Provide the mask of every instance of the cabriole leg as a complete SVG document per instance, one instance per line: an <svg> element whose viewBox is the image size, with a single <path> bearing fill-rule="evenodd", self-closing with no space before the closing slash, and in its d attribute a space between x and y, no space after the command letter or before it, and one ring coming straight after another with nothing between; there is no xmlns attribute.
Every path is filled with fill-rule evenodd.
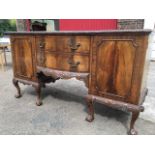
<svg viewBox="0 0 155 155"><path fill-rule="evenodd" d="M37 95L36 105L38 106L42 105L41 96L41 85L39 83L36 87L35 85L34 87L36 91Z"/></svg>
<svg viewBox="0 0 155 155"><path fill-rule="evenodd" d="M86 121L91 122L94 120L94 110L93 101L93 97L92 96L88 96L86 97L86 101L88 108L88 116L86 117Z"/></svg>
<svg viewBox="0 0 155 155"><path fill-rule="evenodd" d="M130 129L128 133L130 135L136 135L139 133L135 130L134 126L136 121L138 117L140 112L132 112L132 116L130 124Z"/></svg>
<svg viewBox="0 0 155 155"><path fill-rule="evenodd" d="M22 95L21 96L21 92L18 82L18 80L14 79L13 78L13 83L17 90L17 94L15 96L16 98L20 98Z"/></svg>

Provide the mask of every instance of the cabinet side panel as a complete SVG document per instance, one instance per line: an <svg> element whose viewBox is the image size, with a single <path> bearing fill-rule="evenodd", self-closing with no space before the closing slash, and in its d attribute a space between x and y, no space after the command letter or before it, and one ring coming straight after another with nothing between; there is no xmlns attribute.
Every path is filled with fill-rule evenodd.
<svg viewBox="0 0 155 155"><path fill-rule="evenodd" d="M12 59L13 71L13 75L15 78L15 67L16 69L15 64L15 57L13 47L13 43L14 37L12 36L10 37L11 45L11 49Z"/></svg>
<svg viewBox="0 0 155 155"><path fill-rule="evenodd" d="M147 92L147 81L149 68L151 56L151 51L148 46L148 38L150 37L146 36L145 38L144 49L146 49L146 53L145 60L143 61L145 61L144 65L143 74L141 88L139 102L141 105Z"/></svg>
<svg viewBox="0 0 155 155"><path fill-rule="evenodd" d="M134 70L133 81L131 91L132 92L129 98L129 102L130 101L134 104L139 104L140 100L141 93L144 87L146 87L146 80L145 76L147 73L147 71L143 71L146 69L144 69L146 57L147 49L148 40L148 36L146 35L138 35L140 36L136 36L136 42L138 45L138 47L136 51L136 58L134 66Z"/></svg>
<svg viewBox="0 0 155 155"><path fill-rule="evenodd" d="M34 42L34 38L30 36L12 36L11 38L12 48L13 62L14 76L16 77L25 79L30 80L34 80L35 78L35 72L34 65L35 57Z"/></svg>

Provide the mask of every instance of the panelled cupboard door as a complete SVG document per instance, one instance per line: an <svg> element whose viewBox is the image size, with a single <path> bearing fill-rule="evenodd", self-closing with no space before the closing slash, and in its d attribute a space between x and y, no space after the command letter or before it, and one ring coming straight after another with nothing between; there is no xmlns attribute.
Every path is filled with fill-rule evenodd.
<svg viewBox="0 0 155 155"><path fill-rule="evenodd" d="M33 59L32 46L32 42L31 37L15 37L11 39L12 43L12 50L13 58L14 68L14 72L15 76L24 78L29 79L31 79L34 73L33 68Z"/></svg>
<svg viewBox="0 0 155 155"><path fill-rule="evenodd" d="M95 72L96 78L95 76L96 90L97 94L104 96L115 97L123 100L127 99L130 95L131 88L132 84L132 79L134 68L135 55L136 51L136 46L132 40L128 39L115 39L113 40L103 39L98 42L98 43L96 47L96 63Z"/></svg>

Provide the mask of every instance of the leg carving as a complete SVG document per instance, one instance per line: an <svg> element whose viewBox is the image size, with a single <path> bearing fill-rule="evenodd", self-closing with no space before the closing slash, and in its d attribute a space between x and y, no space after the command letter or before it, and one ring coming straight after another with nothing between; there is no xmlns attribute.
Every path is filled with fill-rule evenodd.
<svg viewBox="0 0 155 155"><path fill-rule="evenodd" d="M21 96L21 92L18 82L18 80L14 79L13 78L13 83L17 90L17 94L15 96L16 98L20 98L22 95Z"/></svg>
<svg viewBox="0 0 155 155"><path fill-rule="evenodd" d="M139 133L135 130L134 126L137 119L139 115L139 112L132 112L132 116L130 124L130 128L128 134L131 135L136 135Z"/></svg>
<svg viewBox="0 0 155 155"><path fill-rule="evenodd" d="M36 105L38 106L42 105L41 96L41 85L39 83L38 86L34 86L35 90L36 90L37 96Z"/></svg>
<svg viewBox="0 0 155 155"><path fill-rule="evenodd" d="M91 122L94 120L94 110L93 101L93 97L92 96L88 96L86 97L86 101L88 108L88 116L86 117L86 121Z"/></svg>

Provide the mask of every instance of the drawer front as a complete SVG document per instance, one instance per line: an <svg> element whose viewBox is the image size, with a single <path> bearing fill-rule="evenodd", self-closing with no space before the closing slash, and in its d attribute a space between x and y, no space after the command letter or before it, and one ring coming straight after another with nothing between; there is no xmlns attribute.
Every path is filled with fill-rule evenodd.
<svg viewBox="0 0 155 155"><path fill-rule="evenodd" d="M36 40L37 40L37 49L40 50L40 47L42 51L55 52L61 52L72 53L74 51L76 53L80 52L81 53L89 53L90 49L90 37L88 36L59 36L55 35L57 36L38 36Z"/></svg>
<svg viewBox="0 0 155 155"><path fill-rule="evenodd" d="M85 55L84 56L78 55L79 54L73 56L70 54L62 53L64 54L60 53L47 53L46 51L45 58L45 67L54 69L67 71L78 72L88 72L89 70L89 56Z"/></svg>
<svg viewBox="0 0 155 155"><path fill-rule="evenodd" d="M79 46L76 51L76 52L85 53L90 53L90 37L88 36L76 36L74 37L75 41L75 44L79 44ZM72 46L74 46L74 41L73 44Z"/></svg>
<svg viewBox="0 0 155 155"><path fill-rule="evenodd" d="M89 66L90 46L90 37L88 36L65 36L67 35L61 36L57 35L53 36L49 36L45 35L46 36L40 36L36 37L37 55L37 65L40 66L49 68L53 69L69 71L78 72L88 72L89 70Z"/></svg>

